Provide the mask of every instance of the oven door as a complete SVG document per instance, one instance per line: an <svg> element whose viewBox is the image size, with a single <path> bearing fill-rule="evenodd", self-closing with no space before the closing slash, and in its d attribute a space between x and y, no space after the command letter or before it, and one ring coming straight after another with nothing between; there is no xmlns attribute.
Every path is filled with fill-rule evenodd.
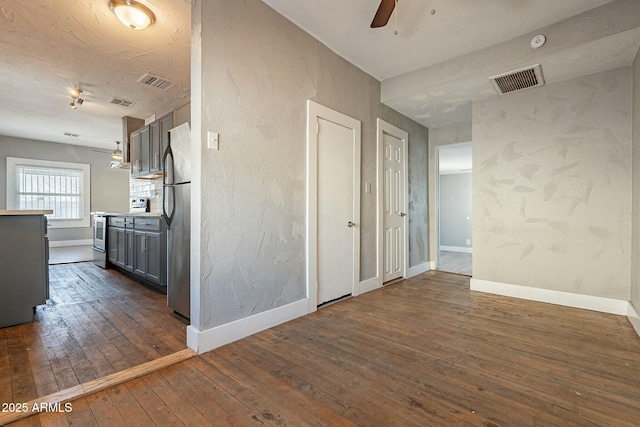
<svg viewBox="0 0 640 427"><path fill-rule="evenodd" d="M93 248L104 252L106 249L106 245L107 217L95 215L94 218L94 233L93 244Z"/></svg>

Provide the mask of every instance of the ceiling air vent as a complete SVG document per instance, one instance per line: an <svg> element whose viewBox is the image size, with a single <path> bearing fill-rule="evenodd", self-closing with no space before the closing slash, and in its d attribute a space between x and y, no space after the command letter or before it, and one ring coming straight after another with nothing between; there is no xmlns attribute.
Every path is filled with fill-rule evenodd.
<svg viewBox="0 0 640 427"><path fill-rule="evenodd" d="M166 90L174 86L175 83L163 78L147 73L140 78L137 82L150 86L155 87Z"/></svg>
<svg viewBox="0 0 640 427"><path fill-rule="evenodd" d="M115 98L110 99L110 103L115 105L119 105L123 107L130 107L133 103L133 102Z"/></svg>
<svg viewBox="0 0 640 427"><path fill-rule="evenodd" d="M544 85L544 80L540 64L535 64L535 65L520 69L501 74L489 78L498 93L502 95Z"/></svg>
<svg viewBox="0 0 640 427"><path fill-rule="evenodd" d="M76 138L79 137L79 134L72 133L68 132L65 132L64 135L70 137Z"/></svg>

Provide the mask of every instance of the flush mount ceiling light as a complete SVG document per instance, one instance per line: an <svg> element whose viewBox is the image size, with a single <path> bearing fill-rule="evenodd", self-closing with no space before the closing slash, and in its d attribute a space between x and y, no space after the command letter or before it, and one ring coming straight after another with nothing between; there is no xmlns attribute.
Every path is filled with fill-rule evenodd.
<svg viewBox="0 0 640 427"><path fill-rule="evenodd" d="M143 5L133 0L109 0L109 8L114 12L118 19L126 26L135 30L142 30L155 22L155 17L152 11Z"/></svg>

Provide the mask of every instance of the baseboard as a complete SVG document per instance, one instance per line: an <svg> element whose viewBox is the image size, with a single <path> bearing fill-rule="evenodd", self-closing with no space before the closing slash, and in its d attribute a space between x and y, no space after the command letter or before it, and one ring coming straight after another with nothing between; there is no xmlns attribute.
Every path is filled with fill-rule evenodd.
<svg viewBox="0 0 640 427"><path fill-rule="evenodd" d="M431 264L431 262L426 262L409 268L408 272L407 273L407 278L410 278L423 273L430 270Z"/></svg>
<svg viewBox="0 0 640 427"><path fill-rule="evenodd" d="M559 291L495 282L471 278L470 287L471 290L541 302L596 311L619 315L627 315L628 307L628 301Z"/></svg>
<svg viewBox="0 0 640 427"><path fill-rule="evenodd" d="M640 338L640 316L631 302L628 302L627 316L634 329Z"/></svg>
<svg viewBox="0 0 640 427"><path fill-rule="evenodd" d="M359 290L358 295L360 295L373 290L378 289L382 287L382 284L379 277L374 277L363 281L359 283Z"/></svg>
<svg viewBox="0 0 640 427"><path fill-rule="evenodd" d="M54 241L49 241L49 248L58 247L83 246L88 246L86 245L92 246L93 244L93 240L91 239L81 239L79 240Z"/></svg>
<svg viewBox="0 0 640 427"><path fill-rule="evenodd" d="M305 299L244 318L209 329L203 331L199 331L191 326L187 326L187 346L199 354L209 351L235 341L294 319L309 313L309 304L308 299Z"/></svg>
<svg viewBox="0 0 640 427"><path fill-rule="evenodd" d="M440 246L440 250L443 251L455 252L464 253L472 253L472 248L470 247L465 247L445 246Z"/></svg>

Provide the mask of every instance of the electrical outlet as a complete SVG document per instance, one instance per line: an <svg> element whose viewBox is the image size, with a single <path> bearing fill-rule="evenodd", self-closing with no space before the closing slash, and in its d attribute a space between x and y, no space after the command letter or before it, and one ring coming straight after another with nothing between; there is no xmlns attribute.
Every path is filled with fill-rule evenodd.
<svg viewBox="0 0 640 427"><path fill-rule="evenodd" d="M467 239L466 242L467 245L470 245L471 243L470 239Z"/></svg>

